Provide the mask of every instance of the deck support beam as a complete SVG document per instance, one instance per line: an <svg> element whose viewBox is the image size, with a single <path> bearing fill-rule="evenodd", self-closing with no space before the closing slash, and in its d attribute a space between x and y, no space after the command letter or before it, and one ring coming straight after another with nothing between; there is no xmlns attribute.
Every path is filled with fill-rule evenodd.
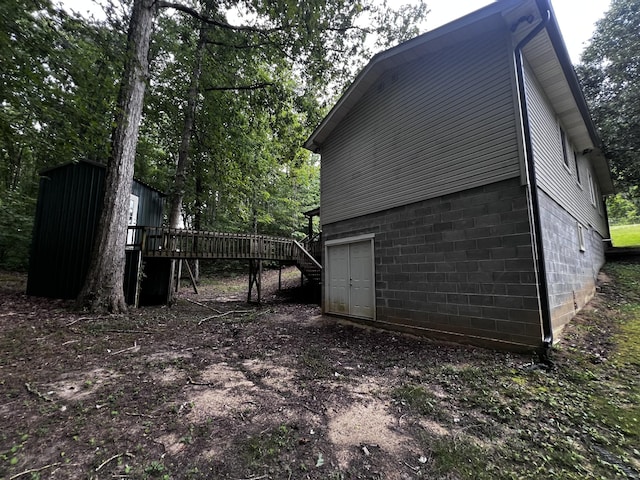
<svg viewBox="0 0 640 480"><path fill-rule="evenodd" d="M257 296L257 303L260 304L261 302L261 291L262 269L263 265L261 259L249 259L249 284L247 302L251 304L252 298L252 293L254 284L256 286Z"/></svg>

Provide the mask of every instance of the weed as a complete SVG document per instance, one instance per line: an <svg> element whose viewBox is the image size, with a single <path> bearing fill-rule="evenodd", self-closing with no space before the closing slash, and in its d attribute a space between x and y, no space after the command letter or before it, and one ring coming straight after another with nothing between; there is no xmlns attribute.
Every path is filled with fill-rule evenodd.
<svg viewBox="0 0 640 480"><path fill-rule="evenodd" d="M282 424L275 431L264 433L260 435L249 437L245 449L247 459L249 463L254 466L269 463L279 458L283 452L292 448L294 444L294 437L292 427Z"/></svg>
<svg viewBox="0 0 640 480"><path fill-rule="evenodd" d="M153 461L145 467L144 472L147 475L153 478L170 478L168 473L166 473L166 467L162 462L158 461Z"/></svg>
<svg viewBox="0 0 640 480"><path fill-rule="evenodd" d="M29 434L22 434L18 442L14 443L10 449L6 451L0 453L0 460L7 463L12 466L16 465L19 461L18 457L18 453L23 450L24 446L29 438Z"/></svg>

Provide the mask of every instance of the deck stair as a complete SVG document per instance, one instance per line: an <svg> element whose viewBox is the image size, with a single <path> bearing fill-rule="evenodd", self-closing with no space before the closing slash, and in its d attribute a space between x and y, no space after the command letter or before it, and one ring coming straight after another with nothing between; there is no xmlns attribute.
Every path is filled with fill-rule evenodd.
<svg viewBox="0 0 640 480"><path fill-rule="evenodd" d="M294 240L293 241L293 254L296 265L298 268L308 280L316 284L320 285L322 280L322 266L306 248L301 244Z"/></svg>

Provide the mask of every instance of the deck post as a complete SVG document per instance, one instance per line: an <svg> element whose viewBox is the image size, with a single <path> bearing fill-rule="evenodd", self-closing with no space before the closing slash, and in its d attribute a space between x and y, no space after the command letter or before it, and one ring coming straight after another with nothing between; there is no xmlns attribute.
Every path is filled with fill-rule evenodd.
<svg viewBox="0 0 640 480"><path fill-rule="evenodd" d="M183 260L188 272L190 280L191 280L192 286L195 294L199 294L195 278L191 268L187 259Z"/></svg>
<svg viewBox="0 0 640 480"><path fill-rule="evenodd" d="M282 287L282 262L279 262L279 266L278 285L278 290L281 291Z"/></svg>
<svg viewBox="0 0 640 480"><path fill-rule="evenodd" d="M261 302L261 287L262 265L262 259L249 259L249 285L247 303L251 303L252 290L254 284L256 286L257 294L257 303L260 304Z"/></svg>
<svg viewBox="0 0 640 480"><path fill-rule="evenodd" d="M181 284L182 268L182 260L177 260L177 271L175 289L175 293L179 292Z"/></svg>

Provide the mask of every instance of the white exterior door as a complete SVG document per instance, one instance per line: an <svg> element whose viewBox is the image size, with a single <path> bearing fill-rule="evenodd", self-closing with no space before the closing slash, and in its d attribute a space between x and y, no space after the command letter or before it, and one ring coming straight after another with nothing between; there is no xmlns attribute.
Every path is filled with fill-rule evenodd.
<svg viewBox="0 0 640 480"><path fill-rule="evenodd" d="M373 238L332 245L327 241L327 270L325 308L328 313L343 314L361 318L373 319L375 298L373 255Z"/></svg>
<svg viewBox="0 0 640 480"><path fill-rule="evenodd" d="M328 305L330 312L348 314L349 313L349 291L350 287L349 266L349 245L338 245L330 248L329 265L329 269L328 296L329 300Z"/></svg>
<svg viewBox="0 0 640 480"><path fill-rule="evenodd" d="M139 201L139 197L133 194L130 194L130 201L128 213L128 226L137 226L138 211ZM131 245L135 243L136 237L135 232L131 230L128 230L127 237L127 244Z"/></svg>

